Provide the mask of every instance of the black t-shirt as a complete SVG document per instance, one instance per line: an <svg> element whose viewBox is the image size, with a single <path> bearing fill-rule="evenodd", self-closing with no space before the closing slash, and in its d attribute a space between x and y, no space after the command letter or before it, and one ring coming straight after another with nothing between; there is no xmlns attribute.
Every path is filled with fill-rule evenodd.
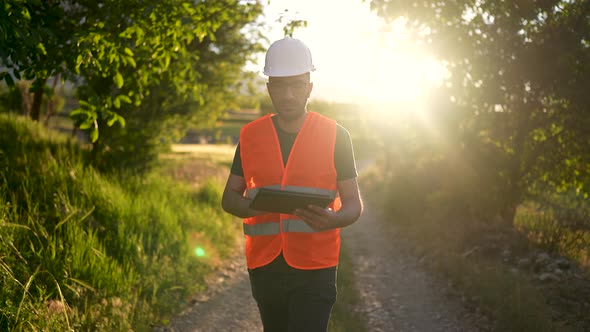
<svg viewBox="0 0 590 332"><path fill-rule="evenodd" d="M352 144L350 135L345 128L337 123L335 150L334 153L334 162L338 181L347 180L356 177L357 173ZM281 129L278 123L278 116L272 117L274 126L277 132L278 137L284 164L286 165L289 155L298 133L290 133ZM238 142L231 169L231 173L240 176L244 177L240 153L240 146Z"/></svg>

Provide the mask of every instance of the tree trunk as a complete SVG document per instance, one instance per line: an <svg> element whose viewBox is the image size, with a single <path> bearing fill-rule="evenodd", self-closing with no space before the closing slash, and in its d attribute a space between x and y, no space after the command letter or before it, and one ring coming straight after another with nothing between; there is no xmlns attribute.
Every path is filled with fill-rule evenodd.
<svg viewBox="0 0 590 332"><path fill-rule="evenodd" d="M34 84L34 96L33 103L31 111L31 116L32 120L37 121L39 121L42 101L44 91L43 88L45 83L45 79L38 79Z"/></svg>
<svg viewBox="0 0 590 332"><path fill-rule="evenodd" d="M51 94L50 98L47 103L47 112L44 123L45 127L48 127L50 118L54 115L55 115L55 103L56 105L55 98L55 91L57 83L59 79L60 74L57 74L54 79L52 86Z"/></svg>

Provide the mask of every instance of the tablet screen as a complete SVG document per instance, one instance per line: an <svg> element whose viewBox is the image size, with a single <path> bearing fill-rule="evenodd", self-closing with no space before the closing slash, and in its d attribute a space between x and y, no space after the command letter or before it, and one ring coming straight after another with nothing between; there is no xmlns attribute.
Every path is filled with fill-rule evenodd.
<svg viewBox="0 0 590 332"><path fill-rule="evenodd" d="M334 199L329 195L306 193L272 189L265 188L261 188L252 201L249 207L254 210L279 213L292 214L295 209L300 208L307 208L308 205L314 205L326 208Z"/></svg>

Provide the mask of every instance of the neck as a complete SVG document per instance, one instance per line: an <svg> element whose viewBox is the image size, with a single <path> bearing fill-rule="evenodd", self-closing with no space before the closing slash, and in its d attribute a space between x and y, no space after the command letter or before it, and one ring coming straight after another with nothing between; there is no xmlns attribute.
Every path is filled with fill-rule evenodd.
<svg viewBox="0 0 590 332"><path fill-rule="evenodd" d="M299 117L295 119L286 119L280 116L280 114L276 116L278 116L278 123L281 129L286 132L293 133L297 133L300 129L304 123L307 115L307 111L304 113Z"/></svg>

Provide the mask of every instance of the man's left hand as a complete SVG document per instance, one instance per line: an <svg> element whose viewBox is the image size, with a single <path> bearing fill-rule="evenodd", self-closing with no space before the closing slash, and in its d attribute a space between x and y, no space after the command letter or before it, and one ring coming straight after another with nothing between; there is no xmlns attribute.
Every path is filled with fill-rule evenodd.
<svg viewBox="0 0 590 332"><path fill-rule="evenodd" d="M298 216L312 228L316 231L323 231L339 227L337 221L337 217L335 212L330 208L325 209L318 206L313 205L309 205L307 209L295 209L294 214Z"/></svg>

